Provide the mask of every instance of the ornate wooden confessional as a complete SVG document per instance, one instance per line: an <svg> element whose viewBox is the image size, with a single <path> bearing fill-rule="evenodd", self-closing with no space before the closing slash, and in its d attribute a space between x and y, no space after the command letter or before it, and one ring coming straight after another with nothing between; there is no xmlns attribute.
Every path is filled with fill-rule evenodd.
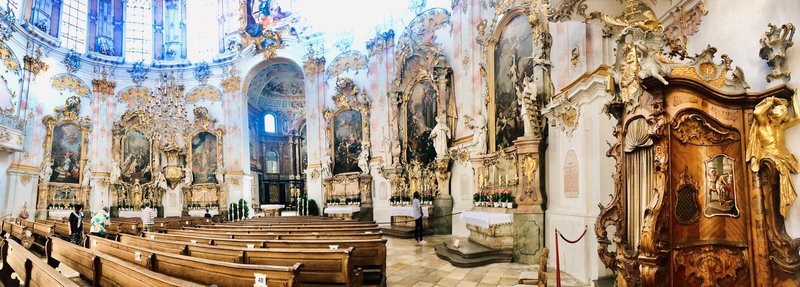
<svg viewBox="0 0 800 287"><path fill-rule="evenodd" d="M754 147L762 135L753 114L773 103L782 102L791 110L793 92L784 85L757 93L745 93L746 83L736 77L730 79L725 75L731 71L728 59L719 64L712 63L715 48L710 48L697 56L692 64L673 66L666 85L652 78L643 81L641 97L633 108L617 101L608 104L608 112L619 120L614 135L618 138L607 153L616 160L615 187L612 201L601 208L596 227L599 245L598 252L603 262L616 273L618 286L800 286L800 239L792 239L786 234L781 207L781 184L791 179L781 176L781 168L787 167L780 157L761 156Z"/></svg>

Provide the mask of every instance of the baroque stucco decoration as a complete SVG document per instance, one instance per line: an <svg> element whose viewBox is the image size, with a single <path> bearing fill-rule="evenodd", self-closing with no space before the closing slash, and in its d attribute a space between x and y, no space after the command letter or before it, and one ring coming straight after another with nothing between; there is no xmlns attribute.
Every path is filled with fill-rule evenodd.
<svg viewBox="0 0 800 287"><path fill-rule="evenodd" d="M141 106L149 101L152 96L152 91L146 87L138 86L133 86L121 90L118 92L117 97L120 100L128 104L128 106L132 108L134 107Z"/></svg>
<svg viewBox="0 0 800 287"><path fill-rule="evenodd" d="M200 101L208 101L212 102L221 100L222 92L218 88L211 85L205 84L201 85L193 88L188 92L186 96L186 100L188 104L192 104L196 103Z"/></svg>
<svg viewBox="0 0 800 287"><path fill-rule="evenodd" d="M70 74L61 74L51 77L51 86L55 89L59 91L70 91L80 96L84 97L88 97L91 93L90 89L81 79L74 75Z"/></svg>
<svg viewBox="0 0 800 287"><path fill-rule="evenodd" d="M22 67L18 59L14 55L11 49L6 45L5 40L0 40L0 59L8 70L18 75Z"/></svg>
<svg viewBox="0 0 800 287"><path fill-rule="evenodd" d="M786 50L794 45L792 39L795 32L795 26L791 23L784 24L779 27L770 23L769 30L765 33L765 37L759 40L762 47L759 52L760 57L765 60L772 69L771 73L766 76L767 83L777 79L783 80L784 83L790 81L791 74L785 66L786 56Z"/></svg>
<svg viewBox="0 0 800 287"><path fill-rule="evenodd" d="M327 70L327 78L331 78L338 77L345 73L349 71L354 71L357 75L358 72L366 67L368 59L358 51L350 50L343 53L334 58Z"/></svg>
<svg viewBox="0 0 800 287"><path fill-rule="evenodd" d="M88 210L89 185L85 184L89 179L85 177L85 170L88 166L88 143L91 126L89 118L80 116L81 102L80 98L75 95L66 99L64 107L55 109L55 116L46 116L41 120L46 130L46 135L42 147L45 152L40 168L40 180L38 191L37 209L44 210L52 204L84 204ZM54 144L57 144L62 154L57 155L52 154ZM63 181L61 174L69 174L69 181L65 175ZM70 129L71 134L64 131ZM55 159L55 155L63 158ZM54 142L57 138L59 142ZM72 161L77 158L77 162Z"/></svg>

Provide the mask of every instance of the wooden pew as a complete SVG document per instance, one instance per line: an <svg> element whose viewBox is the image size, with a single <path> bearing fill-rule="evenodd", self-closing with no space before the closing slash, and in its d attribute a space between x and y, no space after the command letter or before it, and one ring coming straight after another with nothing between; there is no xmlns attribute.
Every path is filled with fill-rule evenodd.
<svg viewBox="0 0 800 287"><path fill-rule="evenodd" d="M48 259L65 264L71 268L77 271L83 276L93 281L93 286L145 286L170 287L187 286L198 287L203 285L165 275L152 271L147 268L115 257L101 252L94 252L86 248L75 245L63 240L57 239L53 239L48 254Z"/></svg>
<svg viewBox="0 0 800 287"><path fill-rule="evenodd" d="M266 284L270 287L286 286L284 287L298 286L298 277L302 264L298 263L291 266L250 265L230 263L159 252L143 248L135 247L97 237L90 237L90 247L94 249L104 246L110 248L122 246L128 246L127 251L150 252L153 257L152 261L153 271L167 275L176 277L202 284L237 287L244 286L253 286L256 279L255 274L262 274L266 276ZM135 252L119 259L127 260L135 257Z"/></svg>
<svg viewBox="0 0 800 287"><path fill-rule="evenodd" d="M297 234L305 234L316 233L320 234L325 233L354 233L377 232L381 231L376 225L371 227L349 227L345 228L323 227L307 227L279 228L277 227L273 228L251 229L231 228L203 228L187 227L183 229L201 232L219 233L222 232L243 233L264 234L269 232L274 233Z"/></svg>
<svg viewBox="0 0 800 287"><path fill-rule="evenodd" d="M364 240L269 240L265 241L266 247L270 249L275 248L299 248L303 249L320 248L327 248L331 245L336 245L340 248L354 248L354 252L351 255L351 261L354 267L361 268L364 275L364 284L375 285L380 285L386 278L386 257L387 259L386 239L366 239Z"/></svg>
<svg viewBox="0 0 800 287"><path fill-rule="evenodd" d="M31 243L32 245L27 248L36 247L40 251L44 252L50 237L54 236L54 224L43 222L25 221L26 226L27 230L32 231L33 240Z"/></svg>
<svg viewBox="0 0 800 287"><path fill-rule="evenodd" d="M223 246L201 245L133 237L129 236L121 236L121 240L127 243L128 247L113 243L106 244L111 252L132 252L130 247L141 248L168 248L174 250L186 249L185 255L211 260L234 263L281 266L292 266L297 263L302 263L304 267L300 270L299 281L304 287L308 284L319 284L353 286L360 286L363 281L361 269L353 266L351 258L353 248L344 248L336 250L332 250L326 246L322 248L300 249L296 248L292 249L284 248L273 249L232 247Z"/></svg>
<svg viewBox="0 0 800 287"><path fill-rule="evenodd" d="M8 267L16 273L20 283L26 286L41 286L45 287L56 286L64 286L77 287L78 285L48 265L38 257L16 242L9 240L4 240L2 248L2 260L4 264L4 268Z"/></svg>

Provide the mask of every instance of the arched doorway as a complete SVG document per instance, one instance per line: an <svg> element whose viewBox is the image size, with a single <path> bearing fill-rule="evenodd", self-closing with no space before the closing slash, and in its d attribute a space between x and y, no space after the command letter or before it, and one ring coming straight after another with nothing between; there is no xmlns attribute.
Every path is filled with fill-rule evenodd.
<svg viewBox="0 0 800 287"><path fill-rule="evenodd" d="M302 167L305 160L302 153L304 140L301 128L304 128L304 108L305 96L303 71L295 62L284 58L274 58L266 61L256 66L248 76L245 88L248 99L248 115L250 127L251 172L254 178L254 188L258 191L259 204L282 204L290 208L296 208L296 197L291 191L303 187Z"/></svg>

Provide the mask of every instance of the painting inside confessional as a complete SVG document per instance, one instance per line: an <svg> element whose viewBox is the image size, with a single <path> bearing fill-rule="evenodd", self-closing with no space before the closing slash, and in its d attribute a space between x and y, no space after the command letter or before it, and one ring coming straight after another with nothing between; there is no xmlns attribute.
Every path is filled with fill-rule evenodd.
<svg viewBox="0 0 800 287"><path fill-rule="evenodd" d="M533 75L533 66L530 58L533 54L533 41L531 27L526 18L521 15L511 20L501 34L494 53L495 105L495 143L497 150L513 145L513 141L525 133L518 96L520 90Z"/></svg>
<svg viewBox="0 0 800 287"><path fill-rule="evenodd" d="M194 184L217 183L215 173L217 169L217 138L213 134L206 132L201 132L194 136L191 143L192 151L192 170Z"/></svg>
<svg viewBox="0 0 800 287"><path fill-rule="evenodd" d="M55 127L53 131L53 141L51 153L52 159L52 167L53 173L49 182L66 183L79 183L81 173L80 168L80 164L82 160L81 155L82 132L79 127L70 123L65 123Z"/></svg>
<svg viewBox="0 0 800 287"><path fill-rule="evenodd" d="M334 157L334 164L333 173L336 174L350 172L362 172L358 165L358 156L362 150L361 143L363 135L362 126L362 115L359 111L353 110L344 110L334 117L333 127L334 137L333 141Z"/></svg>
<svg viewBox="0 0 800 287"><path fill-rule="evenodd" d="M130 183L136 183L134 182L145 183L150 182L152 177L151 170L151 165L150 142L141 132L133 131L123 140L123 161L121 167L121 176L124 181Z"/></svg>
<svg viewBox="0 0 800 287"><path fill-rule="evenodd" d="M739 212L736 202L736 189L734 173L734 169L735 161L726 155L720 154L713 157L705 161L705 167L706 175L705 179L706 201L704 212L705 216L715 216L719 215L728 216L738 216Z"/></svg>
<svg viewBox="0 0 800 287"><path fill-rule="evenodd" d="M423 164L427 164L433 161L436 157L436 153L430 136L432 129L436 126L437 104L436 92L430 82L426 81L421 81L414 86L411 91L407 106L408 124L407 122L408 142L407 157L410 162L416 161Z"/></svg>

